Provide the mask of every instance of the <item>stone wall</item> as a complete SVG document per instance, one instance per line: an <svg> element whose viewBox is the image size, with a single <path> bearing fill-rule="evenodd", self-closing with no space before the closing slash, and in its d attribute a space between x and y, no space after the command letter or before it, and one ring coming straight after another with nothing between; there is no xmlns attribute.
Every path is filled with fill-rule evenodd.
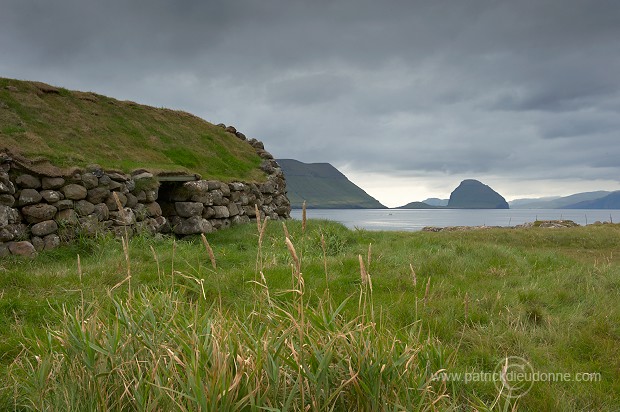
<svg viewBox="0 0 620 412"><path fill-rule="evenodd" d="M68 175L47 175L33 167L27 159L16 158L6 153L0 153L0 257L11 255L34 255L37 251L53 249L80 236L92 236L109 230L119 235L146 231L152 233L158 232L185 235L204 233L255 220L257 209L261 216L276 220L290 218L290 204L287 197L284 175L276 162L259 141L253 139L248 141L262 158L261 169L268 175L264 183L235 182L229 183L210 180L198 180L186 182L159 182L158 177L145 170L139 170L130 175L106 170L94 165L82 170L75 168ZM240 139L246 140L245 136L231 127L220 125Z"/></svg>

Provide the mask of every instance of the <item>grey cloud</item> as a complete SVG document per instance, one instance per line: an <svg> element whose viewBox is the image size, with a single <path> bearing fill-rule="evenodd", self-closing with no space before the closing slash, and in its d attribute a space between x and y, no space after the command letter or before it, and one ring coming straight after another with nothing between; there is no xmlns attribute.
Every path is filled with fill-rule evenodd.
<svg viewBox="0 0 620 412"><path fill-rule="evenodd" d="M284 104L294 104L303 106L323 103L332 102L351 90L351 82L347 77L323 73L319 74L300 74L284 79L274 81L267 85L267 98L275 103Z"/></svg>
<svg viewBox="0 0 620 412"><path fill-rule="evenodd" d="M616 0L428 1L394 0L379 2L369 0L269 1L240 0L230 1L113 0L102 2L91 0L6 0L0 18L0 75L46 81L70 88L91 90L120 98L190 111L213 122L233 124L249 136L260 138L277 157L289 157L311 162L327 161L357 170L395 175L439 175L453 180L476 173L509 179L618 179L620 96L620 5Z"/></svg>

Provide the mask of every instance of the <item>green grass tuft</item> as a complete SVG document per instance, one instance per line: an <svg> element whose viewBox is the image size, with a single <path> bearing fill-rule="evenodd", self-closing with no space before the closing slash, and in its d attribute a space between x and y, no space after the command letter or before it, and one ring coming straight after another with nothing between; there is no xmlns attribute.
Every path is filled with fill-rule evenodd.
<svg viewBox="0 0 620 412"><path fill-rule="evenodd" d="M214 269L201 238L174 239L137 236L129 241L130 278L121 242L109 237L83 241L39 256L33 261L10 259L0 261L0 410L254 410L302 410L302 404L313 410L612 410L620 404L620 269L617 250L620 245L620 226L612 225L554 230L540 228L430 233L398 233L351 230L326 221L309 221L304 231L300 222L286 222L293 251L285 244L282 223L269 222L261 237L254 223L207 235L218 267ZM492 372L506 355L526 358L535 371L547 373L597 373L600 381L535 382L527 394L517 399L504 399L493 382L442 381L436 372L457 373ZM360 255L365 270L360 273ZM81 273L76 265L80 254Z"/></svg>

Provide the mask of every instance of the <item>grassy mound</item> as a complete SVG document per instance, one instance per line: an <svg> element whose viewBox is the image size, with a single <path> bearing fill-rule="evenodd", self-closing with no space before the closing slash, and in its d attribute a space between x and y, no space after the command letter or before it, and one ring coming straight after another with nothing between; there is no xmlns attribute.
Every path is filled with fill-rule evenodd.
<svg viewBox="0 0 620 412"><path fill-rule="evenodd" d="M261 181L265 176L259 169L260 159L250 145L224 130L193 115L184 112L141 105L128 101L122 101L89 92L70 91L40 83L0 78L0 149L7 149L31 159L47 159L55 165L61 167L83 167L89 164L98 164L107 169L114 169L126 172L142 168L154 171L196 173L207 179Z"/></svg>

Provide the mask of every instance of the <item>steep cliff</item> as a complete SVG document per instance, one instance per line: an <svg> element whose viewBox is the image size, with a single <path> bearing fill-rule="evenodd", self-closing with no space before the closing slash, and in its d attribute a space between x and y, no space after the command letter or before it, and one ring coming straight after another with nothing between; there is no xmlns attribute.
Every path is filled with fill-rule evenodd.
<svg viewBox="0 0 620 412"><path fill-rule="evenodd" d="M451 193L447 208L478 209L508 209L509 205L501 195L488 186L476 180L468 179L461 182L459 186Z"/></svg>
<svg viewBox="0 0 620 412"><path fill-rule="evenodd" d="M329 163L315 163L309 164L290 159L278 159L277 161L284 172L287 183L288 196L293 208L301 208L304 200L308 208L386 208L382 204L353 183L343 174Z"/></svg>

